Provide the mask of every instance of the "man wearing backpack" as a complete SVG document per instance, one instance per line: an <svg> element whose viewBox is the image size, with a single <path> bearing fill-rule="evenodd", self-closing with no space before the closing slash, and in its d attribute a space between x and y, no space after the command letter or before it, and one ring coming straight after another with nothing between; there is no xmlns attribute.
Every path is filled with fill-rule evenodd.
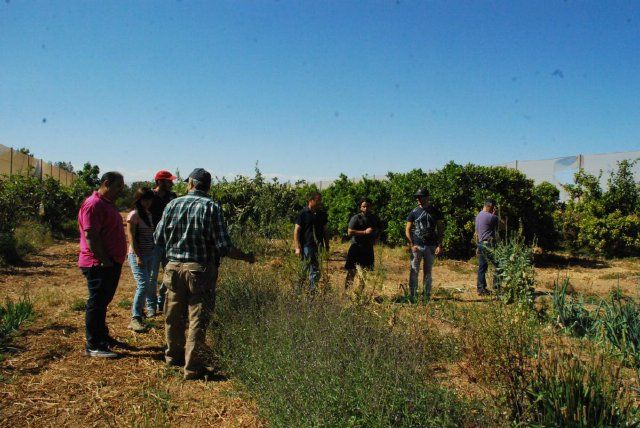
<svg viewBox="0 0 640 428"><path fill-rule="evenodd" d="M430 203L428 190L421 188L415 192L414 196L417 200L418 206L412 210L407 219L405 234L408 241L411 257L409 286L411 300L415 301L418 284L418 277L421 263L424 259L423 270L423 290L425 302L430 298L432 285L432 268L436 258L441 252L443 229L443 214Z"/></svg>

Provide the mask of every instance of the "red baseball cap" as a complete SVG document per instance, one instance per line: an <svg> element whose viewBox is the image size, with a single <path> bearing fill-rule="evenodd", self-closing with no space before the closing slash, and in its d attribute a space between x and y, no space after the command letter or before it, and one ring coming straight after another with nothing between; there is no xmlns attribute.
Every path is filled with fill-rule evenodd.
<svg viewBox="0 0 640 428"><path fill-rule="evenodd" d="M166 170L159 170L155 175L154 181L163 180L174 180L178 178L175 176L170 172Z"/></svg>

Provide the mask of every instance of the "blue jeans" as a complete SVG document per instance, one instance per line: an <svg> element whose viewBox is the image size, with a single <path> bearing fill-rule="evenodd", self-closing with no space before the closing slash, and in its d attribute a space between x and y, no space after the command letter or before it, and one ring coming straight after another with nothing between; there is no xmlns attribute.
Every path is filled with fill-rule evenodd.
<svg viewBox="0 0 640 428"><path fill-rule="evenodd" d="M424 259L423 270L424 299L429 299L431 294L432 284L432 268L435 261L435 250L438 245L418 245L418 251L411 251L410 275L409 282L410 296L415 299L418 285L418 278L420 270L420 264Z"/></svg>
<svg viewBox="0 0 640 428"><path fill-rule="evenodd" d="M318 255L318 248L313 246L303 246L303 264L304 268L309 274L309 287L310 291L315 291L316 285L320 278L320 273Z"/></svg>
<svg viewBox="0 0 640 428"><path fill-rule="evenodd" d="M143 317L144 315L143 309L145 301L150 293L151 275L153 256L152 254L141 258L142 266L138 265L135 254L131 253L128 256L129 263L135 280L136 280L137 286L132 307L132 317Z"/></svg>
<svg viewBox="0 0 640 428"><path fill-rule="evenodd" d="M109 332L106 322L106 315L107 307L114 297L119 281L122 265L116 264L110 267L104 267L96 266L88 268L84 267L81 270L87 281L88 289L88 298L86 304L85 322L86 332L86 349L108 349Z"/></svg>
<svg viewBox="0 0 640 428"><path fill-rule="evenodd" d="M494 277L493 279L494 289L498 289L499 285L498 268L492 253L492 245L485 243L477 243L478 257L477 289L478 292L483 292L487 290L486 274L490 261L494 266Z"/></svg>
<svg viewBox="0 0 640 428"><path fill-rule="evenodd" d="M146 306L148 310L157 310L155 309L163 310L166 293L166 288L162 282L158 290L157 286L160 268L166 264L165 255L165 251L163 246L156 245L152 253L153 257L151 264L149 292L146 299Z"/></svg>

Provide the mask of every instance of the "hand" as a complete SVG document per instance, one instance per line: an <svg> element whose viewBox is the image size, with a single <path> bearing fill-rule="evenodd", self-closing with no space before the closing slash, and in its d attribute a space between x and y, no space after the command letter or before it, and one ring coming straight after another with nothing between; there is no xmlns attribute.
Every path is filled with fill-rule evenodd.
<svg viewBox="0 0 640 428"><path fill-rule="evenodd" d="M412 252L418 252L419 250L418 246L414 245L411 245L410 248Z"/></svg>
<svg viewBox="0 0 640 428"><path fill-rule="evenodd" d="M138 266L138 267L142 267L144 263L142 258L138 256L136 256L136 262Z"/></svg>
<svg viewBox="0 0 640 428"><path fill-rule="evenodd" d="M374 229L370 227L368 228L364 231L366 235L368 235L372 233L373 233L374 230L372 230Z"/></svg>
<svg viewBox="0 0 640 428"><path fill-rule="evenodd" d="M298 246L296 249L295 247L295 254L296 256L300 256L301 254L301 250Z"/></svg>
<svg viewBox="0 0 640 428"><path fill-rule="evenodd" d="M480 254L479 248L478 250L477 247L475 252L476 256L479 256Z"/></svg>
<svg viewBox="0 0 640 428"><path fill-rule="evenodd" d="M435 255L438 256L441 252L441 246L437 246L435 250Z"/></svg>

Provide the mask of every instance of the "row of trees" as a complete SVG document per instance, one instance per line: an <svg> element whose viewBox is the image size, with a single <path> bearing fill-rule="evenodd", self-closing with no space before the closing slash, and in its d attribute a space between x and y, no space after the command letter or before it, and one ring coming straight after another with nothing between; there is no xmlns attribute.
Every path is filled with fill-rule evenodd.
<svg viewBox="0 0 640 428"><path fill-rule="evenodd" d="M523 174L513 169L449 163L439 170L428 172L418 169L403 173L389 173L384 181L365 178L355 181L342 174L328 189L322 192L329 219L329 228L332 235L345 237L349 217L357 212L356 201L364 195L374 202L374 208L384 225L382 240L391 245L404 244L405 217L415 205L413 194L419 186L430 189L432 202L443 211L446 224L444 242L447 257L466 258L473 254L474 217L487 197L497 200L501 215L507 222L508 231L521 230L526 240L548 250L563 248L592 255L615 256L640 255L640 189L632 172L637 161L622 161L610 176L606 192L599 184L601 178L581 171L575 175L574 183L564 186L571 199L566 203L559 203L559 190L549 183L535 184ZM214 181L211 191L212 198L220 203L232 229L249 231L267 238L288 237L291 232L291 224L298 212L306 203L306 196L317 189L315 185L303 182L283 183L275 179L267 180L256 167L254 177L239 177ZM54 231L74 230L74 222L80 203L99 183L100 168L87 162L81 170L76 171L78 179L68 188L51 179L41 182L33 177L12 176L0 181L0 233L8 234L23 220L39 219ZM117 202L122 209L131 208L134 190L143 186L153 187L153 182L137 182L127 187ZM187 190L180 180L174 189L180 194Z"/></svg>

